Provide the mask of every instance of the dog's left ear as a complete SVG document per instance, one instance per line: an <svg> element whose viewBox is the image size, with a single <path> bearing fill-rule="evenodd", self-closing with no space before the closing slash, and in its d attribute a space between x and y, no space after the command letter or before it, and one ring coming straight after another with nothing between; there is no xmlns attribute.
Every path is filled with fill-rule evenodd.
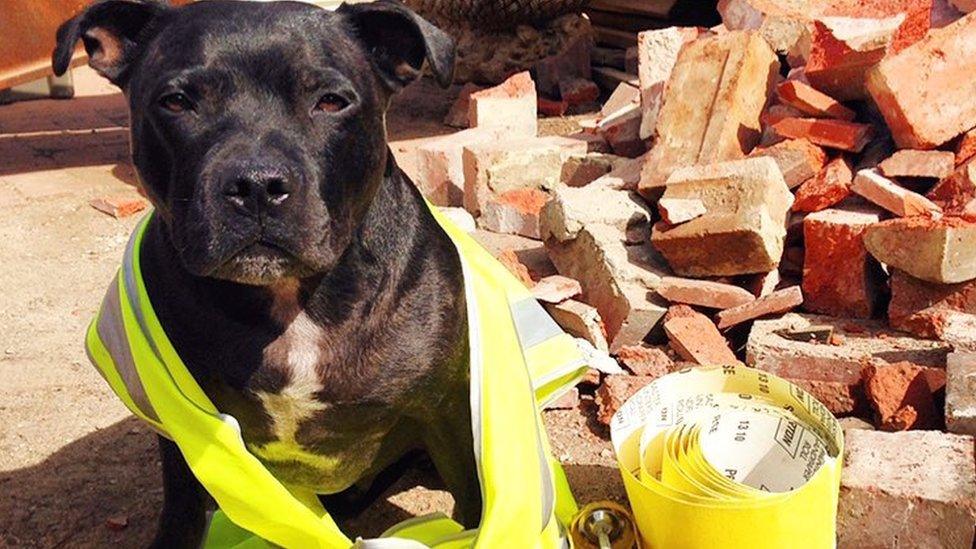
<svg viewBox="0 0 976 549"><path fill-rule="evenodd" d="M364 44L372 62L386 85L393 91L397 91L421 76L424 60L429 62L431 69L439 84L444 87L450 85L453 79L455 48L452 38L396 0L378 0L370 3L354 4L342 4L336 11L350 22L359 40Z"/></svg>
<svg viewBox="0 0 976 549"><path fill-rule="evenodd" d="M169 9L168 4L159 0L101 0L94 3L73 18L63 23L57 30L57 43L52 55L52 63L55 74L61 75L68 69L76 42L81 38L89 58L89 65L115 85L124 88L128 79L128 68L139 56L151 36L151 31Z"/></svg>

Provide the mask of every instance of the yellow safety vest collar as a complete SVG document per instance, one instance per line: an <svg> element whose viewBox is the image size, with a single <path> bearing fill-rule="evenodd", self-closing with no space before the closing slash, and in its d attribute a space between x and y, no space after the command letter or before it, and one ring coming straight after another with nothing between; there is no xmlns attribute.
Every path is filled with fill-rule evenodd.
<svg viewBox="0 0 976 549"><path fill-rule="evenodd" d="M177 444L194 474L219 505L208 532L206 547L266 547L270 544L286 547L490 547L549 548L566 546L565 527L577 509L559 462L552 458L538 409L576 383L586 368L574 340L559 329L520 282L472 239L431 207L431 212L456 246L463 266L469 328L472 426L484 510L477 530L467 530L444 515L418 517L396 525L376 540L352 540L342 533L314 494L283 485L245 448L236 419L217 410L188 371L168 339L151 306L140 268L140 245L151 213L142 220L130 239L121 267L86 335L86 346L91 360L123 403L137 416Z"/></svg>

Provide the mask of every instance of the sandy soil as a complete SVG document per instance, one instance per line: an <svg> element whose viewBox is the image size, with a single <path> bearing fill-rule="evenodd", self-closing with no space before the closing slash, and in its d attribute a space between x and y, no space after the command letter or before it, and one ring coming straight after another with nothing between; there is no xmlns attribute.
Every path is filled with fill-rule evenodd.
<svg viewBox="0 0 976 549"><path fill-rule="evenodd" d="M0 107L0 289L0 401L0 547L139 547L150 541L162 499L154 437L130 415L87 361L82 344L83 333L118 265L128 234L139 216L119 221L91 209L89 199L108 194L131 193L134 175L128 164L127 117L122 96L87 69L76 71L77 98L67 101L37 101ZM580 409L545 414L555 452L567 465L567 472L581 502L623 495L608 443L589 417L590 399ZM413 168L413 150L422 138L453 131L439 123L455 94L421 81L399 98L389 118L392 147L409 174ZM384 499L345 526L348 533L375 535L397 520L433 510L450 510L451 500L428 470L412 470ZM571 119L543 122L544 133L562 133L574 127Z"/></svg>

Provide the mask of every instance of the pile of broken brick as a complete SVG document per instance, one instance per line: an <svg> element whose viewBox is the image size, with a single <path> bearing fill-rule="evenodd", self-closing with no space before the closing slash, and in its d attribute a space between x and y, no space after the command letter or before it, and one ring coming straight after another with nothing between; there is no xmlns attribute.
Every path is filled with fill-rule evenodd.
<svg viewBox="0 0 976 549"><path fill-rule="evenodd" d="M418 186L436 205L466 209L469 226L541 240L551 265L523 265L511 251L502 256L565 330L614 355L627 373L607 375L595 371L563 405L581 406L606 423L623 400L660 375L691 365L741 362L779 375L810 391L850 426L839 523L841 546L972 547L976 512L976 480L972 436L976 431L976 347L976 13L966 15L932 0L799 2L721 1L724 25L709 29L671 27L638 34L636 79L622 81L594 116L580 118L579 133L539 137L536 110L564 112L596 100L599 91L586 79L587 48L578 46L490 89L465 88L448 121L469 128L428 142L418 149ZM822 14L809 7L828 3Z"/></svg>

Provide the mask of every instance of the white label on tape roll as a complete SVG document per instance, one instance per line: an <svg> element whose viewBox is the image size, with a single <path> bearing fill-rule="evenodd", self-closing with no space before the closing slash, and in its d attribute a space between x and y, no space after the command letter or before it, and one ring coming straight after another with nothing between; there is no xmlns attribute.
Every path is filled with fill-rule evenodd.
<svg viewBox="0 0 976 549"><path fill-rule="evenodd" d="M793 418L746 410L727 410L720 413L713 413L707 422L708 428L700 434L700 444L703 457L722 475L739 483L768 492L782 492L791 491L803 485L821 468L827 456L827 448L818 436Z"/></svg>

